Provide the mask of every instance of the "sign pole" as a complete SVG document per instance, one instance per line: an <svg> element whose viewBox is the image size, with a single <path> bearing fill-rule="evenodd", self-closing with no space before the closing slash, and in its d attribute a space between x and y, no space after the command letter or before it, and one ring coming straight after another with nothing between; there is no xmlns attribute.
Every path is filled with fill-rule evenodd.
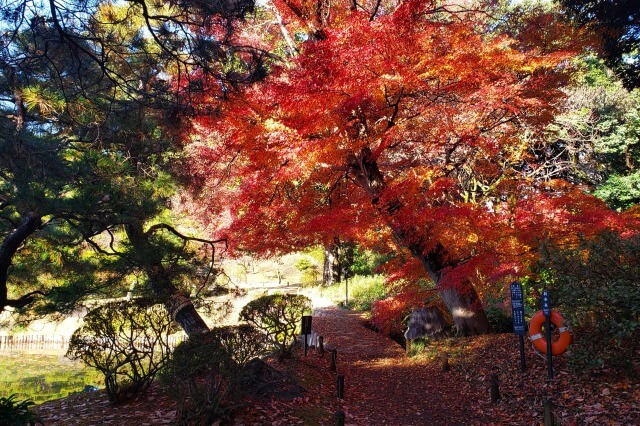
<svg viewBox="0 0 640 426"><path fill-rule="evenodd" d="M524 336L520 335L519 338L520 359L520 369L522 372L526 371L525 351L524 340Z"/></svg>
<svg viewBox="0 0 640 426"><path fill-rule="evenodd" d="M551 381L553 378L553 362L551 334L551 323L550 319L551 313L551 306L550 297L548 292L545 288L542 293L542 310L545 317L545 330L547 351L548 380Z"/></svg>
<svg viewBox="0 0 640 426"><path fill-rule="evenodd" d="M312 334L312 316L308 315L303 315L302 318L302 333L304 336L304 355L307 356L308 341L308 335Z"/></svg>
<svg viewBox="0 0 640 426"><path fill-rule="evenodd" d="M345 279L345 308L348 308L348 287L349 269L346 267L344 267L343 270L343 275Z"/></svg>
<svg viewBox="0 0 640 426"><path fill-rule="evenodd" d="M525 352L524 349L524 336L526 332L526 325L524 317L524 302L522 285L518 282L513 282L510 286L510 290L512 310L512 317L514 334L519 336L520 360L520 368L522 372L526 370Z"/></svg>

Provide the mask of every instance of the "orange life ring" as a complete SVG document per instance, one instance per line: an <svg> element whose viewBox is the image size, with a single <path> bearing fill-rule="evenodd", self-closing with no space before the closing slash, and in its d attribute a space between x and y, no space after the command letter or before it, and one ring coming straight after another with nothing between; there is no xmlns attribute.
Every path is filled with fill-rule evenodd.
<svg viewBox="0 0 640 426"><path fill-rule="evenodd" d="M567 326L565 326L563 317L557 311L551 311L550 322L555 325L560 333L559 338L551 344L552 355L554 356L563 354L572 341L572 336ZM547 343L545 337L542 333L542 327L545 322L545 316L542 311L538 311L531 320L529 328L529 333L530 339L535 347L541 352L546 354L547 350Z"/></svg>

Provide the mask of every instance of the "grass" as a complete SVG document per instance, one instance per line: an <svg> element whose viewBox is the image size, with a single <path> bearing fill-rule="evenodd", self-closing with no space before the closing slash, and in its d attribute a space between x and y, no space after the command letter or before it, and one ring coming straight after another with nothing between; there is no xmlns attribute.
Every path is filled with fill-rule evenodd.
<svg viewBox="0 0 640 426"><path fill-rule="evenodd" d="M383 299L386 295L386 290L384 284L385 278L379 274L372 276L357 276L348 279L348 299L347 308L357 310L370 310L375 301ZM330 299L335 303L344 306L347 295L346 291L347 283L344 280L331 286L322 288L322 295Z"/></svg>
<svg viewBox="0 0 640 426"><path fill-rule="evenodd" d="M14 352L2 352L0 356L0 397L7 397L15 392L19 400L30 398L37 404L50 400L61 398L73 393L82 391L86 385L101 386L103 382L103 376L97 371L87 368L83 364L66 360L60 355L38 354Z"/></svg>

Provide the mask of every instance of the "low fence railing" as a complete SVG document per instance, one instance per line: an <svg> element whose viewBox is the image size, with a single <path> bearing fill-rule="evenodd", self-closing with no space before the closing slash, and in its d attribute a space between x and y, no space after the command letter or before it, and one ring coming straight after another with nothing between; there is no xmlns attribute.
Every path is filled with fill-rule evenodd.
<svg viewBox="0 0 640 426"><path fill-rule="evenodd" d="M67 350L69 342L69 337L62 335L2 335L0 338L0 351L21 350ZM185 337L181 335L168 336L168 342L171 348L177 346Z"/></svg>
<svg viewBox="0 0 640 426"><path fill-rule="evenodd" d="M17 350L39 350L54 349L66 350L69 342L69 337L62 335L2 335L0 338L0 351Z"/></svg>

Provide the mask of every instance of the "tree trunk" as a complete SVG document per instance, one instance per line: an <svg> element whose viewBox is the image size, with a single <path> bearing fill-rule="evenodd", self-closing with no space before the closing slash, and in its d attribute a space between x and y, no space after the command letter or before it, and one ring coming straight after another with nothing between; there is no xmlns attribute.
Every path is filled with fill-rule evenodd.
<svg viewBox="0 0 640 426"><path fill-rule="evenodd" d="M159 252L158 248L153 246L149 240L149 235L143 231L142 222L136 221L125 226L127 235L134 248L136 262L146 273L150 281L152 289L174 319L182 328L189 337L201 334L210 330L196 310L188 296L178 290L172 282L170 274L162 263L162 256Z"/></svg>
<svg viewBox="0 0 640 426"><path fill-rule="evenodd" d="M480 301L476 291L468 281L464 281L461 286L455 287L440 288L440 294L453 317L454 322L460 334L467 336L485 334L489 331L489 323L486 315L480 304Z"/></svg>
<svg viewBox="0 0 640 426"><path fill-rule="evenodd" d="M397 199L384 205L379 205L379 200L385 186L383 177L369 148L364 147L358 155L351 154L347 159L347 165L357 181L371 198L373 204L383 216L391 229L397 243L409 249L413 256L420 261L427 273L438 288L439 292L451 314L460 335L475 335L487 333L489 329L488 319L482 307L477 293L469 281L464 281L454 286L442 287L442 272L446 267L456 266L447 262L446 249L440 244L430 251L425 250L425 245L419 230L409 223L400 223L396 218L396 213L404 207Z"/></svg>
<svg viewBox="0 0 640 426"><path fill-rule="evenodd" d="M8 271L14 256L18 249L30 235L34 233L42 224L42 220L40 215L35 213L29 213L19 226L5 238L0 248L0 284L2 287L0 294L0 313L5 307L9 306L18 308L25 306L33 301L33 296L36 292L30 293L14 300L8 299L8 287L7 283L8 277Z"/></svg>
<svg viewBox="0 0 640 426"><path fill-rule="evenodd" d="M323 275L322 279L323 285L329 286L340 281L341 275L339 257L339 240L336 238L334 242L324 247L324 252Z"/></svg>

